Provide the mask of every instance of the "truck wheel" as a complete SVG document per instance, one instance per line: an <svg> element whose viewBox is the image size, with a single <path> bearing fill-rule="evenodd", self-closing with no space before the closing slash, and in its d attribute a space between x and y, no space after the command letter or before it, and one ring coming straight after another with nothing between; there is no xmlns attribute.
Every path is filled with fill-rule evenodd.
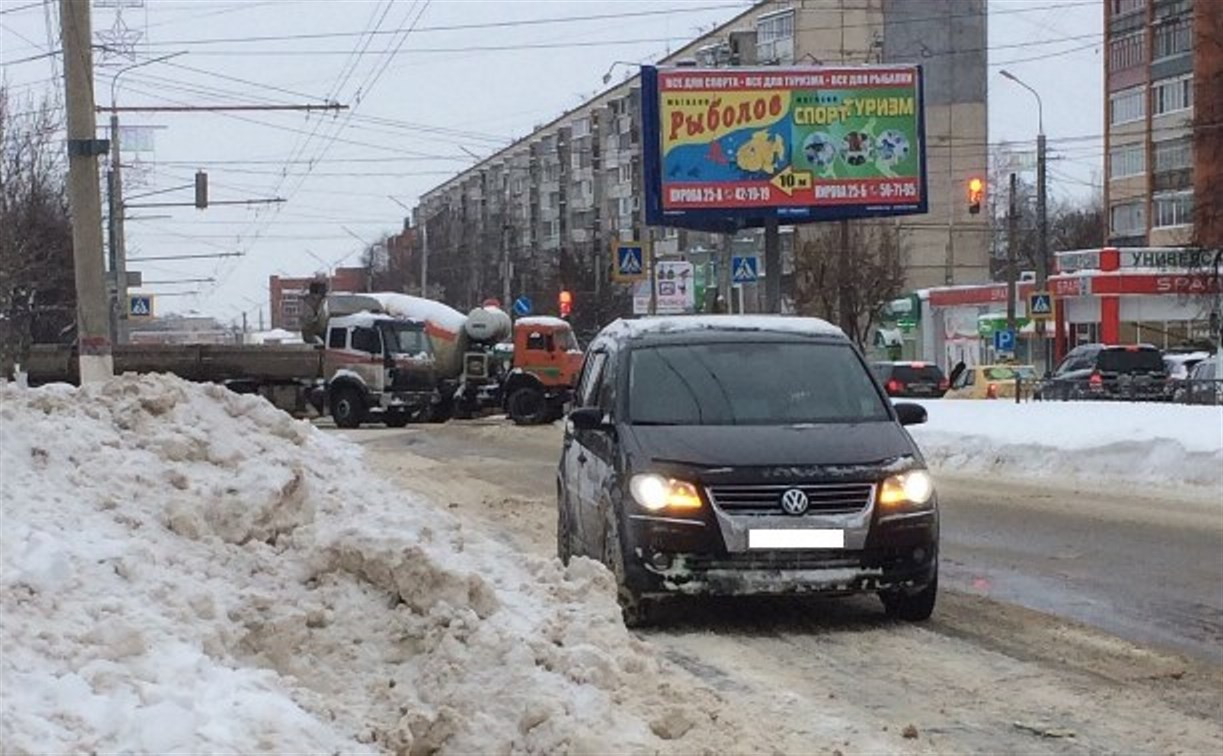
<svg viewBox="0 0 1223 756"><path fill-rule="evenodd" d="M531 387L524 387L515 390L509 397L507 407L510 417L518 425L533 425L543 423L548 413L548 405L542 393L538 389Z"/></svg>
<svg viewBox="0 0 1223 756"><path fill-rule="evenodd" d="M336 390L331 396L331 414L336 425L341 428L357 428L364 421L366 412L364 400L360 392L354 388L346 387Z"/></svg>
<svg viewBox="0 0 1223 756"><path fill-rule="evenodd" d="M453 412L453 401L449 399L444 399L433 405L426 411L427 421L431 423L445 423L451 419Z"/></svg>
<svg viewBox="0 0 1223 756"><path fill-rule="evenodd" d="M627 628L643 627L649 625L653 618L653 605L651 601L640 596L638 592L627 585L624 553L619 532L618 518L609 506L604 536L603 563L613 572L617 589L617 600L621 608L623 620Z"/></svg>
<svg viewBox="0 0 1223 756"><path fill-rule="evenodd" d="M906 593L902 590L898 591L881 592L880 597L884 607L886 615L890 618L913 622L918 622L928 620L932 614L937 599L937 574L926 586L916 593L910 594Z"/></svg>

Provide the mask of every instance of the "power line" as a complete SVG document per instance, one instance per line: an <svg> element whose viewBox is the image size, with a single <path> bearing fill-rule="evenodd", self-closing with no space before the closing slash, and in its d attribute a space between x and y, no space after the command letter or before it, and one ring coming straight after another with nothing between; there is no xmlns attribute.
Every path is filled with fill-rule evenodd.
<svg viewBox="0 0 1223 756"><path fill-rule="evenodd" d="M38 1L19 6L1 9L0 10L0 15L6 15L17 12L42 6L43 4L41 0Z"/></svg>

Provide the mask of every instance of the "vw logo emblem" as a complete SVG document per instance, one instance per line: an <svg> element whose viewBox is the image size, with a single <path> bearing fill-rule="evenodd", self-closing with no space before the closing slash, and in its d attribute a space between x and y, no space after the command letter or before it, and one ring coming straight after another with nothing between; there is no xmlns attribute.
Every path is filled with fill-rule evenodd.
<svg viewBox="0 0 1223 756"><path fill-rule="evenodd" d="M801 515L807 511L809 504L808 496L800 489L796 488L792 488L784 492L781 497L781 506L786 513L792 515Z"/></svg>

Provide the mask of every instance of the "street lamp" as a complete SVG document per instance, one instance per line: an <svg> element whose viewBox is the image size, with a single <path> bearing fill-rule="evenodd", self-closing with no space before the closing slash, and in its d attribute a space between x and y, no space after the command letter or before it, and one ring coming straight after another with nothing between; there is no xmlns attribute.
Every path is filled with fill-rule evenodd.
<svg viewBox="0 0 1223 756"><path fill-rule="evenodd" d="M1027 90L1036 98L1038 109L1037 161L1037 204L1038 248L1036 278L1036 289L1043 292L1047 289L1048 267L1048 235L1047 212L1046 161L1046 139L1043 127L1043 103L1037 91L1014 75L1004 69L999 72L1002 76ZM1037 322L1038 345L1044 352L1044 359L1046 371L1052 370L1052 352L1046 348L1044 336L1043 320Z"/></svg>
<svg viewBox="0 0 1223 756"><path fill-rule="evenodd" d="M610 66L606 73L602 77L603 84L606 85L610 83L614 69L619 65L631 66L632 67L639 66L642 64L638 62L622 61L614 61Z"/></svg>

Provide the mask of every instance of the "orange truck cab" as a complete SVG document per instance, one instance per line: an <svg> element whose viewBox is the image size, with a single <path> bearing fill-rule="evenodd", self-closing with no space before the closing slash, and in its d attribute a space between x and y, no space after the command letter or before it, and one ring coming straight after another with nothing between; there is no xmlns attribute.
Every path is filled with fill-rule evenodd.
<svg viewBox="0 0 1223 756"><path fill-rule="evenodd" d="M525 425L551 422L563 416L565 402L569 400L582 366L583 355L569 323L561 318L541 316L521 318L514 322L512 366L503 384L501 394L505 411L516 423Z"/></svg>

